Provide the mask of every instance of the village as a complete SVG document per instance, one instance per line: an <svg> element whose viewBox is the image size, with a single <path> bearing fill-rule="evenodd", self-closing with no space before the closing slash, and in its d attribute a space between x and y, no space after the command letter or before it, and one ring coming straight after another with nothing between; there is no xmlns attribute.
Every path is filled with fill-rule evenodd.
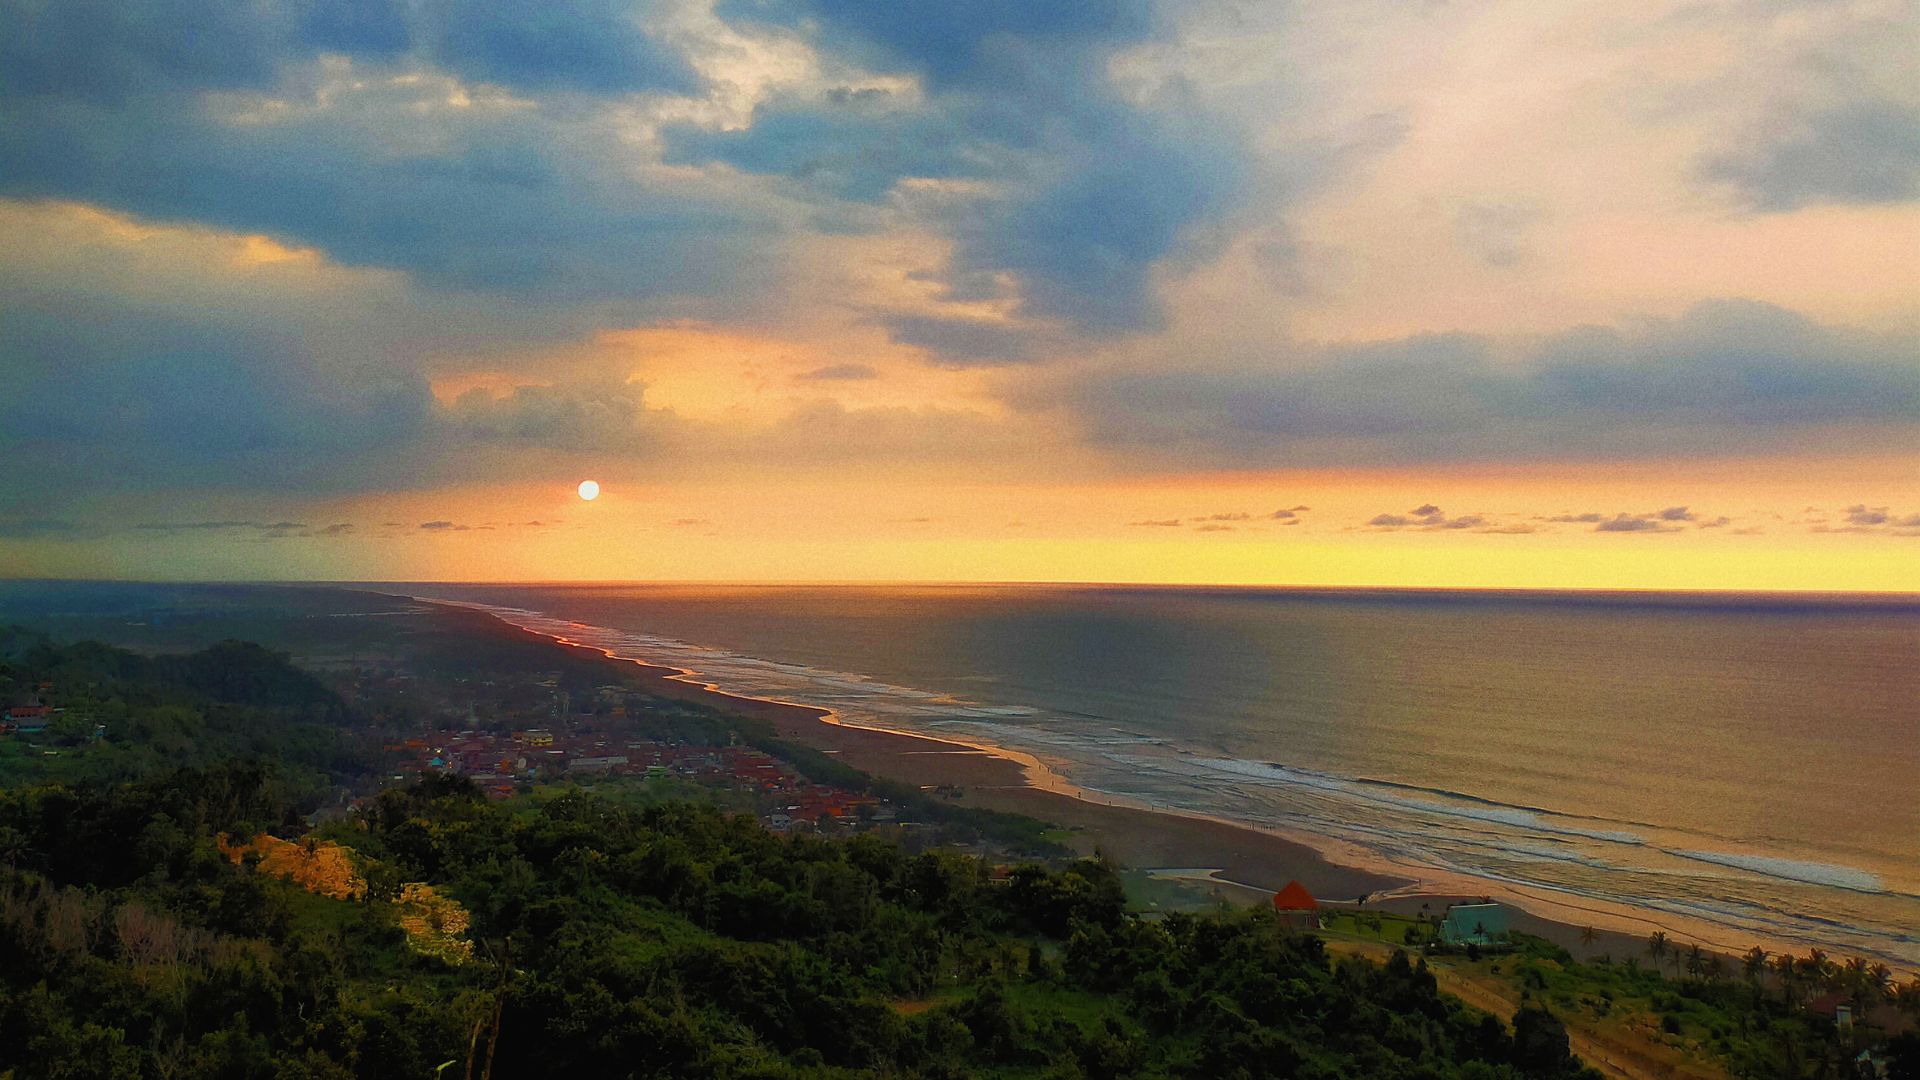
<svg viewBox="0 0 1920 1080"><path fill-rule="evenodd" d="M675 779L750 796L764 824L776 831L845 828L896 822L898 809L880 798L807 781L788 765L760 750L740 745L710 746L664 743L613 730L610 724L588 720L560 731L535 727L506 733L468 729L429 738L410 739L387 747L404 755L392 779L399 781L422 772L459 774L473 780L491 799L503 799L534 784L564 783L607 777L629 777L650 780Z"/></svg>
<svg viewBox="0 0 1920 1080"><path fill-rule="evenodd" d="M912 826L900 820L900 808L884 798L810 781L790 765L760 749L738 743L705 745L651 730L673 707L645 699L618 685L597 686L590 696L570 694L549 676L527 685L469 684L464 726L456 730L439 730L385 745L398 759L388 780L400 782L423 773L449 773L467 777L497 801L542 785L589 782L610 778L688 783L726 797L734 806L749 806L767 827L777 832L850 831L881 825ZM396 673L383 676L387 689L412 684L412 676ZM362 672L359 689L366 692L370 679Z"/></svg>

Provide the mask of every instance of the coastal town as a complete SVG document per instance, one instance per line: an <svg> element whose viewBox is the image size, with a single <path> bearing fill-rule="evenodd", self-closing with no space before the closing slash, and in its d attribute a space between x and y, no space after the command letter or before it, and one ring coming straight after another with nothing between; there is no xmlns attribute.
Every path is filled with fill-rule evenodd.
<svg viewBox="0 0 1920 1080"><path fill-rule="evenodd" d="M385 717L415 716L428 731L384 744L392 764L388 782L405 782L423 773L460 775L471 780L491 799L499 800L546 785L589 784L599 781L678 782L736 810L750 811L775 832L848 831L892 825L911 830L894 801L809 779L793 766L729 733L727 742L716 745L674 735L678 706L616 684L569 690L560 671L540 672L524 680L466 679L424 680L408 669L374 665L341 672L340 687Z"/></svg>

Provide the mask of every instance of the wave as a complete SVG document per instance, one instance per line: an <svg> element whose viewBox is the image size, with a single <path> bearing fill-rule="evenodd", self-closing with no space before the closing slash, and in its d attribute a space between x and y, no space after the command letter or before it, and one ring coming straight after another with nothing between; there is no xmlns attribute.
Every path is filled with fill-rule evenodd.
<svg viewBox="0 0 1920 1080"><path fill-rule="evenodd" d="M992 704L846 672L737 653L654 635L559 619L534 610L467 602L537 632L560 635L632 659L679 668L730 693L774 698L831 709L843 722L967 737L1040 756L1086 791L1355 843L1401 865L1423 866L1529 890L1693 918L1735 934L1769 936L1868 953L1910 967L1920 960L1904 930L1913 896L1887 891L1881 879L1865 870L1824 862L1721 852L1674 841L1728 839L1669 826L1508 802L1453 789L1201 752L1166 735L1115 726L1111 718L1009 703ZM1892 910L1850 907L1839 901L1843 894L1892 901ZM1831 891L1788 899L1780 884ZM1790 910L1789 906L1844 914L1846 921ZM1732 874L1697 869L1704 863Z"/></svg>
<svg viewBox="0 0 1920 1080"><path fill-rule="evenodd" d="M1669 853L1679 857L1748 871L1770 877L1858 892L1885 895L1901 895L1887 890L1879 877L1868 872L1844 866L1747 854L1669 849Z"/></svg>

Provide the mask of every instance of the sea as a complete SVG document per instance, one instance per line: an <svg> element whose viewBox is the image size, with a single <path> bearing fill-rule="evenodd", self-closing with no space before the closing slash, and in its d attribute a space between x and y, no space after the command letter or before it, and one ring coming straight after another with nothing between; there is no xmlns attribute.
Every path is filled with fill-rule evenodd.
<svg viewBox="0 0 1920 1080"><path fill-rule="evenodd" d="M1053 586L418 585L409 594L484 606L516 624L686 672L727 692L820 706L848 723L995 745L1035 756L1090 794L1285 831L1423 878L1484 881L1488 890L1541 901L1563 920L1630 910L1728 950L1788 942L1920 970L1920 597Z"/></svg>

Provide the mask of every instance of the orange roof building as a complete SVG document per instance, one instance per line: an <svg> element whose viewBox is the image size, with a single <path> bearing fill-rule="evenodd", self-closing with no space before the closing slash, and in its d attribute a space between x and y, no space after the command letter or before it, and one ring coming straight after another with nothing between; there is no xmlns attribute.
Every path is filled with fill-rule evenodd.
<svg viewBox="0 0 1920 1080"><path fill-rule="evenodd" d="M1314 897L1296 881L1290 881L1285 887L1274 895L1272 903L1275 909L1285 911L1302 911L1317 912L1318 904Z"/></svg>
<svg viewBox="0 0 1920 1080"><path fill-rule="evenodd" d="M1286 886L1274 895L1272 902L1274 908L1288 924L1298 929L1311 929L1318 926L1318 903L1312 895L1296 881L1290 881Z"/></svg>

